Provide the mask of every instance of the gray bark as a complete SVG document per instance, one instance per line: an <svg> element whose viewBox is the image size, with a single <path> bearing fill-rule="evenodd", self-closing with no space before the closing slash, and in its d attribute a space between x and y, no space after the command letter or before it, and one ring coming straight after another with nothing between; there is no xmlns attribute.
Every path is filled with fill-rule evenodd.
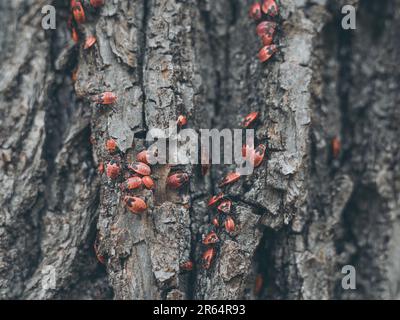
<svg viewBox="0 0 400 320"><path fill-rule="evenodd" d="M1 2L0 61L1 72L0 87L0 299L324 299L399 298L400 270L399 177L398 106L400 52L396 35L400 22L400 1L352 0L357 7L357 30L341 30L341 6L351 1L281 0L279 26L275 42L284 46L269 62L260 65L256 55L261 44L255 33L255 23L247 17L250 1L228 0L161 0L109 1L98 11L89 9L88 1L84 1L88 21L79 27L80 39L94 33L98 42L89 50L73 44L66 23L70 9L65 1L54 1L57 11L57 30L41 29L41 9L48 1L36 0ZM256 130L257 142L268 143L268 160L253 173L224 191L233 199L236 229L232 236L222 232L215 261L208 271L199 267L202 251L201 237L209 230L212 213L206 204L210 196L219 192L218 183L234 166L213 164L210 174L202 177L199 165L179 166L191 175L189 186L177 192L164 187L173 166L159 165L151 167L157 186L155 192L144 190L139 193L150 207L143 215L133 215L124 208L119 184L96 172L98 165L116 158L124 166L146 145L144 137L151 128L165 128L181 114L187 115L190 129L237 128L242 118L252 111L261 111L261 120ZM352 264L357 270L357 290L343 290L341 267ZM114 91L119 97L113 108L96 106L91 97L105 91ZM56 270L56 287L47 290L42 284L48 265ZM110 136L116 140L121 152L111 156L103 147ZM340 137L342 149L338 158L332 156L331 140ZM189 258L197 263L192 272L181 272L178 266ZM99 253L105 258L105 266L97 262L92 245L97 237ZM264 278L261 293L254 294L255 278ZM76 83L70 80L75 66L78 70Z"/></svg>

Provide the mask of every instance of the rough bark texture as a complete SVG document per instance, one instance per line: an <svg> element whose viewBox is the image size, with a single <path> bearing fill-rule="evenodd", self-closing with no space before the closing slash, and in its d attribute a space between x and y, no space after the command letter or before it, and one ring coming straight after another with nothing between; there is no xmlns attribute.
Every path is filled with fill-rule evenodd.
<svg viewBox="0 0 400 320"><path fill-rule="evenodd" d="M110 0L99 10L90 9L89 1L83 1L88 21L79 27L80 39L92 33L98 40L93 48L84 51L82 43L74 45L67 27L70 1L53 1L57 11L57 29L44 31L41 26L41 9L48 0L19 0L0 2L0 69L0 299L321 299L400 298L400 216L399 75L400 46L397 35L400 25L400 0L373 1L280 0L279 27L275 41L284 46L276 56L263 65L258 62L256 55L260 46L254 23L246 15L251 1L231 0ZM233 201L237 228L233 234L222 233L215 261L209 270L201 269L202 237L209 229L212 213L207 207L208 198L219 191L218 181L235 166L213 165L208 176L202 177L199 165L172 166L160 165L152 167L157 186L156 191L140 191L150 207L144 215L133 215L126 210L118 181L112 181L97 172L97 166L113 159L120 161L125 173L127 164L146 144L145 135L151 128L165 128L181 114L187 115L190 129L237 128L242 118L251 111L260 111L261 122L256 131L257 143L268 143L268 160L251 175L225 190ZM164 187L168 174L178 169L191 173L190 185L179 191L172 191ZM342 30L340 9L345 3L357 6L357 30ZM347 264L355 265L357 273L357 290L344 291L341 286L341 267ZM91 97L105 91L114 91L119 97L113 108L97 106ZM49 265L56 270L56 287L48 290L42 284ZM110 136L116 140L121 152L111 156L103 147ZM332 155L331 140L338 136L342 142L341 155L336 160ZM197 262L193 272L181 273L179 265L189 259ZM99 253L105 258L105 266L97 262L92 245L97 237ZM254 294L255 279L261 275L264 280L261 292ZM77 67L77 81L72 83L71 76Z"/></svg>

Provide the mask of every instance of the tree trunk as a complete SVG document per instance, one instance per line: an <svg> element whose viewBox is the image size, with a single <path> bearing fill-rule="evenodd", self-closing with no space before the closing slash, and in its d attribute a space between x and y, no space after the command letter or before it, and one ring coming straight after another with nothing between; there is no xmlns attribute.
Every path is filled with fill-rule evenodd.
<svg viewBox="0 0 400 320"><path fill-rule="evenodd" d="M131 0L107 1L104 7L96 11L83 0L87 21L78 28L80 44L73 44L67 22L70 12L69 1L53 1L57 11L57 30L43 30L41 8L49 2L41 0L21 0L0 2L0 65L1 69L0 90L0 299L321 299L400 298L400 215L399 192L400 187L399 96L400 88L398 63L400 56L397 34L400 24L400 0L372 1L279 0L280 14L275 42L283 46L273 58L262 65L257 58L260 42L255 32L256 24L247 17L251 1L229 0ZM232 234L221 232L216 256L209 270L201 268L202 237L210 228L210 221L214 214L207 204L208 198L221 191L217 184L235 165L212 165L210 173L203 177L200 165L157 165L152 167L156 189L136 192L148 203L147 213L134 215L127 211L119 185L127 171L126 166L146 145L145 136L151 128L166 128L182 114L188 117L188 129L237 128L243 117L252 111L259 111L261 120L256 129L256 142L268 144L268 159L251 174L223 191L233 200L236 229ZM341 26L341 7L350 2L357 7L357 30L343 30ZM165 188L167 176L177 169L190 173L190 184L178 191ZM356 268L357 290L343 290L341 267L349 264ZM117 159L124 173L115 181L98 172L97 167ZM119 100L111 107L97 105L93 97L105 91L115 92ZM116 155L108 153L104 145L110 137L116 140L120 151ZM50 267L55 273L56 284L50 288L43 284ZM97 43L89 49L83 49L84 38L91 34L96 35ZM336 136L343 145L337 158L332 151L331 142ZM192 272L182 272L179 265L191 259L196 264ZM106 264L98 264L93 247L94 242ZM263 279L261 290L253 290L259 279ZM70 78L76 69L76 82Z"/></svg>

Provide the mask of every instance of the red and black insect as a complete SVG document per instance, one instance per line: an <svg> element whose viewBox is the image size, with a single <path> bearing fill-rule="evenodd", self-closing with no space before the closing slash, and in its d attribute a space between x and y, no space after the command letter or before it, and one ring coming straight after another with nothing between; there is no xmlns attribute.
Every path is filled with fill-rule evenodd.
<svg viewBox="0 0 400 320"><path fill-rule="evenodd" d="M115 179L119 176L121 169L119 165L115 160L111 160L107 165L106 168L106 172L107 176L111 179Z"/></svg>
<svg viewBox="0 0 400 320"><path fill-rule="evenodd" d="M142 162L146 164L149 164L155 160L154 157L157 157L158 153L158 150L154 148L152 148L148 150L145 149L140 152L136 155L136 159L138 162Z"/></svg>
<svg viewBox="0 0 400 320"><path fill-rule="evenodd" d="M214 205L222 199L223 199L224 195L223 193L219 193L219 194L214 196L210 198L208 202L208 206L212 206Z"/></svg>
<svg viewBox="0 0 400 320"><path fill-rule="evenodd" d="M181 173L177 173L170 175L167 179L167 186L174 189L177 189L181 187L189 181L189 176L187 173L183 173L179 172Z"/></svg>
<svg viewBox="0 0 400 320"><path fill-rule="evenodd" d="M219 212L226 214L228 214L231 210L232 205L232 201L228 200L224 200L219 204L217 208Z"/></svg>
<svg viewBox="0 0 400 320"><path fill-rule="evenodd" d="M260 274L259 273L256 277L255 281L254 288L253 292L255 296L259 296L262 290L264 281L263 276Z"/></svg>
<svg viewBox="0 0 400 320"><path fill-rule="evenodd" d="M261 6L259 2L257 2L252 5L251 6L249 11L249 15L251 19L257 20L261 19L262 15L262 11Z"/></svg>
<svg viewBox="0 0 400 320"><path fill-rule="evenodd" d="M271 21L261 21L257 26L256 31L258 36L262 38L262 41L265 47L266 46L272 44L276 28L276 23Z"/></svg>
<svg viewBox="0 0 400 320"><path fill-rule="evenodd" d="M114 104L117 100L117 95L112 92L104 92L94 97L93 100L97 103L103 105L107 105Z"/></svg>
<svg viewBox="0 0 400 320"><path fill-rule="evenodd" d="M81 2L72 0L71 3L72 12L75 20L78 24L84 23L86 19L84 10L82 5Z"/></svg>
<svg viewBox="0 0 400 320"><path fill-rule="evenodd" d="M218 217L214 217L211 221L211 222L215 227L219 227L220 225L220 223Z"/></svg>
<svg viewBox="0 0 400 320"><path fill-rule="evenodd" d="M184 270L185 271L190 271L192 270L194 265L192 261L188 260L189 261L186 261L180 265L180 269Z"/></svg>
<svg viewBox="0 0 400 320"><path fill-rule="evenodd" d="M242 148L242 156L245 157L246 157L247 154L253 150L254 149L249 148L251 147L247 145L243 145Z"/></svg>
<svg viewBox="0 0 400 320"><path fill-rule="evenodd" d="M137 189L141 187L143 183L142 179L138 176L134 176L129 178L120 185L120 189L124 191L127 190L132 190Z"/></svg>
<svg viewBox="0 0 400 320"><path fill-rule="evenodd" d="M73 26L71 30L71 35L74 42L77 43L79 42L79 36L77 31Z"/></svg>
<svg viewBox="0 0 400 320"><path fill-rule="evenodd" d="M277 16L279 12L278 7L275 0L263 0L263 2L261 8L264 14L265 14L271 17L275 17Z"/></svg>
<svg viewBox="0 0 400 320"><path fill-rule="evenodd" d="M256 168L260 166L264 158L266 150L266 146L264 144L260 144L254 151L253 160L253 166Z"/></svg>
<svg viewBox="0 0 400 320"><path fill-rule="evenodd" d="M244 128L248 128L251 125L257 120L259 116L259 112L251 112L251 113L247 115L244 119L242 123L242 127Z"/></svg>
<svg viewBox="0 0 400 320"><path fill-rule="evenodd" d="M93 46L96 42L97 41L95 36L91 35L87 37L85 41L84 48L84 49L88 49Z"/></svg>
<svg viewBox="0 0 400 320"><path fill-rule="evenodd" d="M224 223L225 227L225 230L229 233L234 231L235 229L235 224L234 220L230 217L228 216L225 221Z"/></svg>
<svg viewBox="0 0 400 320"><path fill-rule="evenodd" d="M151 173L151 169L147 164L140 162L135 162L129 165L128 166L129 169L143 176L149 176Z"/></svg>
<svg viewBox="0 0 400 320"><path fill-rule="evenodd" d="M214 244L220 241L217 235L214 231L211 231L210 233L205 236L203 240L203 244L207 245Z"/></svg>
<svg viewBox="0 0 400 320"><path fill-rule="evenodd" d="M75 83L77 79L78 75L78 70L79 70L77 66L72 72L71 77L72 82Z"/></svg>
<svg viewBox="0 0 400 320"><path fill-rule="evenodd" d="M334 137L331 142L332 154L334 158L338 158L340 154L341 150L341 142L339 138L338 137Z"/></svg>
<svg viewBox="0 0 400 320"><path fill-rule="evenodd" d="M93 245L94 251L97 259L101 264L105 264L105 257L99 253L98 246L98 242L99 240L97 236L96 239Z"/></svg>
<svg viewBox="0 0 400 320"><path fill-rule="evenodd" d="M209 269L214 258L216 253L216 249L212 247L210 248L209 248L204 252L202 256L203 264L203 268L207 270L208 269Z"/></svg>
<svg viewBox="0 0 400 320"><path fill-rule="evenodd" d="M98 166L98 172L99 174L103 174L104 172L104 163L102 162L100 162Z"/></svg>
<svg viewBox="0 0 400 320"><path fill-rule="evenodd" d="M181 128L187 124L187 120L186 116L182 115L180 115L177 120L177 125L180 129Z"/></svg>
<svg viewBox="0 0 400 320"><path fill-rule="evenodd" d="M96 8L100 7L104 5L104 0L90 0L91 7L92 5L95 9Z"/></svg>
<svg viewBox="0 0 400 320"><path fill-rule="evenodd" d="M142 179L142 181L145 187L150 190L154 188L155 184L153 180L150 176L144 176Z"/></svg>
<svg viewBox="0 0 400 320"><path fill-rule="evenodd" d="M264 62L270 59L278 50L278 49L277 45L274 44L265 46L259 51L258 56L260 62Z"/></svg>
<svg viewBox="0 0 400 320"><path fill-rule="evenodd" d="M211 166L210 163L210 159L209 155L207 151L202 150L201 157L201 172L204 177L208 172Z"/></svg>
<svg viewBox="0 0 400 320"><path fill-rule="evenodd" d="M111 138L106 141L106 150L110 153L114 153L116 152L118 148L117 146L117 142L112 138Z"/></svg>
<svg viewBox="0 0 400 320"><path fill-rule="evenodd" d="M144 200L138 197L130 196L125 196L124 201L124 203L126 206L132 213L137 214L144 212L147 208L147 206Z"/></svg>
<svg viewBox="0 0 400 320"><path fill-rule="evenodd" d="M264 21L259 22L256 28L256 32L261 39L262 39L263 47L258 53L258 57L261 62L264 62L268 60L277 52L278 48L277 46L273 44L273 40L277 26L276 22L270 21L278 16L279 10L277 4L275 0L263 0L261 4L258 1L250 7L250 17L256 20L256 21L260 21L264 16Z"/></svg>
<svg viewBox="0 0 400 320"><path fill-rule="evenodd" d="M148 159L149 161L149 154L147 150L144 150L140 152L136 155L136 160L139 162L146 163L144 164L149 164Z"/></svg>
<svg viewBox="0 0 400 320"><path fill-rule="evenodd" d="M219 185L219 187L221 187L225 186L229 184L231 184L239 180L241 176L239 173L235 172L231 172L223 179Z"/></svg>

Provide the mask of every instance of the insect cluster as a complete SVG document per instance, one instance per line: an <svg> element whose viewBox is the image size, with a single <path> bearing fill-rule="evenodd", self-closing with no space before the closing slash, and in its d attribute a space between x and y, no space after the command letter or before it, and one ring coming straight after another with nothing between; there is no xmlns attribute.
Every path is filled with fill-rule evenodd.
<svg viewBox="0 0 400 320"><path fill-rule="evenodd" d="M104 150L109 160L100 163L98 169L100 174L105 173L108 180L118 185L122 195L122 204L133 214L142 214L149 208L142 194L144 189L151 190L157 189L155 181L160 182L157 177L152 177L152 170L149 159L151 155L149 150L145 149L137 153L133 162L125 160L116 140L111 137L105 142ZM222 191L209 199L208 206L212 212L210 220L209 232L202 239L203 251L201 257L201 267L206 270L210 268L216 256L222 234L233 235L236 229L234 202L224 190L241 179L241 175L235 171L226 175L218 185ZM252 5L249 16L258 22L256 30L257 34L262 40L263 46L258 55L260 62L268 61L278 49L273 40L277 25L272 19L276 18L278 14L278 8L274 0L264 0L262 4L258 2ZM81 1L70 0L72 16L69 21L72 39L78 44L80 37L83 33L80 27L86 20L85 10ZM267 149L266 144L260 144L256 147L243 146L241 154L251 160L255 168L259 167L262 163ZM189 182L189 174L181 171L173 171L165 180L166 187L172 190L178 190ZM96 95L91 99L94 103L104 106L111 106L117 102L118 98L114 92L106 91ZM252 112L246 116L241 124L243 128L253 127L259 119L259 112ZM84 51L90 49L97 41L93 34L88 34L83 44ZM180 269L184 271L192 271L195 263L189 259L180 265ZM180 129L187 124L187 118L181 114L177 119L177 125ZM103 0L90 0L90 4L95 10L105 4ZM102 264L106 259L98 252L98 238L93 246L97 257ZM206 175L209 169L210 164L202 164L202 174ZM75 72L72 78L77 78ZM205 157L209 155L201 155Z"/></svg>
<svg viewBox="0 0 400 320"><path fill-rule="evenodd" d="M86 16L84 7L81 1L72 0L70 1L71 13L72 13L68 21L68 25L71 30L71 37L75 43L79 43L80 39L79 25L83 24L86 20ZM83 48L86 50L90 48L95 44L97 40L95 36L91 34L86 36ZM104 5L105 0L90 0L90 5L94 10Z"/></svg>
<svg viewBox="0 0 400 320"><path fill-rule="evenodd" d="M249 12L249 16L253 19L258 23L256 30L257 35L261 38L263 46L259 52L258 55L260 62L264 62L268 60L278 51L278 47L273 41L277 26L277 22L271 21L277 17L279 13L278 7L275 0L263 0L261 3L257 2L252 5Z"/></svg>
<svg viewBox="0 0 400 320"><path fill-rule="evenodd" d="M151 157L156 155L156 151L152 150L144 149L136 154L134 161L128 161L122 152L118 147L117 141L110 137L105 143L104 150L110 159L106 163L100 162L98 169L100 176L105 172L108 180L115 184L119 184L119 188L122 194L122 202L128 211L134 214L143 214L148 208L146 201L141 195L145 189L150 190L156 189L156 184L154 179L160 181L156 178L152 178L152 169L150 165ZM177 190L181 188L189 182L189 174L181 171L173 171L165 180L165 184L168 189L173 190ZM97 238L94 247L99 262L104 263L105 259L99 254ZM95 99L94 101L102 103L102 100L96 100L97 99L104 99L103 94ZM187 121L185 116L179 116L178 121Z"/></svg>
<svg viewBox="0 0 400 320"><path fill-rule="evenodd" d="M109 179L116 180L121 176L122 171L124 171L124 180L120 185L120 189L125 195L123 199L123 202L129 211L135 214L139 214L147 210L147 205L145 201L139 197L133 194L144 188L152 191L155 187L155 182L151 176L152 172L149 162L151 155L149 150L144 149L137 154L134 162L121 164L122 161L120 156L116 157L108 162L106 165L106 174ZM168 188L176 190L184 186L189 180L189 175L185 172L178 171L170 174L167 178L165 183ZM105 148L109 154L114 154L118 151L117 142L111 138L106 141ZM186 122L186 117L183 116Z"/></svg>
<svg viewBox="0 0 400 320"><path fill-rule="evenodd" d="M202 255L202 267L205 269L209 269L216 254L218 245L220 241L220 235L224 232L231 235L235 230L236 226L234 218L234 209L233 202L225 192L221 192L210 198L207 205L213 212L211 220L211 230L208 234L204 236L202 242L205 247L205 249ZM245 144L242 148L242 157L248 157L255 168L259 167L263 162L267 148L265 144L259 144L255 149ZM241 176L238 172L234 171L227 174L219 184L219 188L225 188L234 183L240 180ZM246 129L255 126L259 118L259 112L252 112L243 119L242 127Z"/></svg>

